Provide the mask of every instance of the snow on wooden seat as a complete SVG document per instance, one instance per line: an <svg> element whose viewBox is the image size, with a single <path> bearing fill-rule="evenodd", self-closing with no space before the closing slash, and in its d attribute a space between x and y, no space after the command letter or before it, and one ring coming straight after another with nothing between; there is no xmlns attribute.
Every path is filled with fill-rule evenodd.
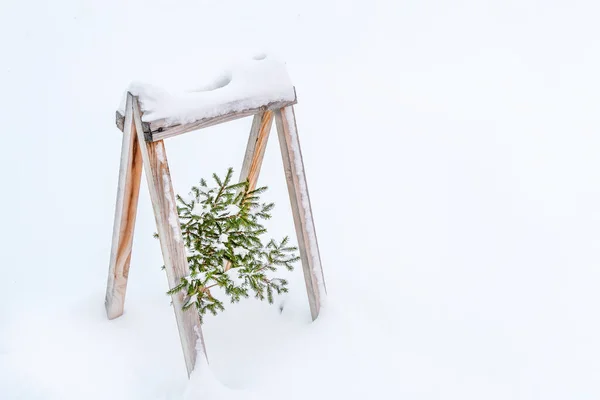
<svg viewBox="0 0 600 400"><path fill-rule="evenodd" d="M149 84L135 83L131 84L127 91L138 97L143 111L142 119L147 140L153 142L194 130L251 115L269 109L278 109L296 103L296 94L285 65L264 55L260 55L240 64L226 72L209 84L197 89L177 92L172 92ZM117 125L122 130L125 102L117 112Z"/></svg>

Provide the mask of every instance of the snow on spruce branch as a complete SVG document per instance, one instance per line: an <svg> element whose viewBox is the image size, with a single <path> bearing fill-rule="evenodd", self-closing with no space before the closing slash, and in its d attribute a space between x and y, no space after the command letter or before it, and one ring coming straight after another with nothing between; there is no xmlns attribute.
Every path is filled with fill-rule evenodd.
<svg viewBox="0 0 600 400"><path fill-rule="evenodd" d="M250 190L248 182L236 183L232 184L233 169L229 168L223 180L214 173L215 187L209 188L206 181L202 179L199 185L192 187L189 200L177 195L179 217L183 238L187 251L190 274L182 278L179 284L169 290L168 294L174 294L182 291L187 295L183 308L188 309L195 306L201 317L208 312L215 314L224 310L224 303L212 292L217 289L225 293L233 304L251 295L258 299L273 302L275 294L280 294L288 291L287 280L271 276L280 266L292 271L293 264L299 260L297 248L289 244L289 237L284 237L280 242L273 239L264 244L263 239L266 230L261 221L271 218L270 212L274 207L274 203L260 203L260 195L266 191L266 187Z"/></svg>

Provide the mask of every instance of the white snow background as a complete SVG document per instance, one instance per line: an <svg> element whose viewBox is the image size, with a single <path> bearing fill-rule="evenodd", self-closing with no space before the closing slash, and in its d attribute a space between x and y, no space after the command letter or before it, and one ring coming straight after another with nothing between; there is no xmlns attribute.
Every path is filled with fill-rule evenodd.
<svg viewBox="0 0 600 400"><path fill-rule="evenodd" d="M188 1L84 1L34 2L4 0L0 6L0 116L2 121L0 311L0 399L141 399L293 399L554 400L600 398L600 45L599 4L595 1L560 0L446 1ZM106 319L103 306L113 221L121 139L113 119L124 89L134 80L197 88L231 62L264 52L285 60L298 95L297 119L330 302L318 320L311 324L300 266L291 275L291 293L273 306L248 300L205 322L204 329L210 362L188 381L166 285L145 178L142 183L125 314L114 322ZM239 172L251 118L170 139L166 143L175 190L183 194L201 178L233 166ZM271 187L266 198L277 203L269 228L274 237L294 233L276 136L271 136L259 184Z"/></svg>

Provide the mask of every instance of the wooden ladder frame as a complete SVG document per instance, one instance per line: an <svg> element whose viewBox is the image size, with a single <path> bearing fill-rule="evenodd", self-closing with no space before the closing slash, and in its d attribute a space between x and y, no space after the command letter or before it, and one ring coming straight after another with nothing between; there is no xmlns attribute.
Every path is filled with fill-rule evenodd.
<svg viewBox="0 0 600 400"><path fill-rule="evenodd" d="M254 115L239 181L248 180L251 188L256 186L273 120L275 119L305 281L312 319L317 319L326 293L325 284L300 146L293 106L297 101L267 103L261 107L199 120L192 123L170 126L163 120L143 122L139 98L128 91L124 116L117 111L116 124L123 133L114 225L105 304L108 319L115 319L123 314L132 247L142 168L146 171L146 176L157 227L169 288L176 286L182 277L189 275L189 271L165 149L164 139L202 128L248 116ZM206 357L205 345L196 308L192 307L186 311L181 310L185 300L185 294L181 292L171 295L188 375L193 371L198 350Z"/></svg>

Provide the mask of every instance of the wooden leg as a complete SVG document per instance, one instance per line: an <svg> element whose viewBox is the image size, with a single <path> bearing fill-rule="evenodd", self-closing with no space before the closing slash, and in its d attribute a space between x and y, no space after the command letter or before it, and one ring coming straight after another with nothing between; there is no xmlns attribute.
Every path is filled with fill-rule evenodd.
<svg viewBox="0 0 600 400"><path fill-rule="evenodd" d="M247 146L240 175L239 182L243 182L247 179L249 182L249 190L255 189L260 171L272 124L273 116L272 110L258 113L254 116ZM231 268L231 263L226 260L224 270L227 271Z"/></svg>
<svg viewBox="0 0 600 400"><path fill-rule="evenodd" d="M294 111L292 105L275 111L275 117L284 168L295 226L300 254L310 306L311 313L313 321L318 317L322 303L326 295L326 288L322 268L314 223L298 135Z"/></svg>
<svg viewBox="0 0 600 400"><path fill-rule="evenodd" d="M132 247L134 230L141 178L142 164L141 155L133 120L132 98L128 96L126 106L126 115L124 124L117 196L108 278L105 305L107 315L109 319L117 318L123 314Z"/></svg>
<svg viewBox="0 0 600 400"><path fill-rule="evenodd" d="M179 284L182 277L189 275L189 268L178 215L164 144L162 140L155 142L145 142L141 119L141 113L137 97L133 97L133 104L134 121L141 150L142 158L147 180L156 221L160 244L164 260L169 287L172 288ZM193 307L185 311L181 310L185 300L185 295L182 291L172 296L172 301L181 340L188 376L194 369L197 354L196 345L199 339L200 350L206 355L197 309Z"/></svg>
<svg viewBox="0 0 600 400"><path fill-rule="evenodd" d="M272 124L273 116L273 111L266 111L255 115L253 119L251 130L244 158L242 169L240 175L240 182L244 181L248 179L250 186L250 190L255 189L265 152Z"/></svg>

